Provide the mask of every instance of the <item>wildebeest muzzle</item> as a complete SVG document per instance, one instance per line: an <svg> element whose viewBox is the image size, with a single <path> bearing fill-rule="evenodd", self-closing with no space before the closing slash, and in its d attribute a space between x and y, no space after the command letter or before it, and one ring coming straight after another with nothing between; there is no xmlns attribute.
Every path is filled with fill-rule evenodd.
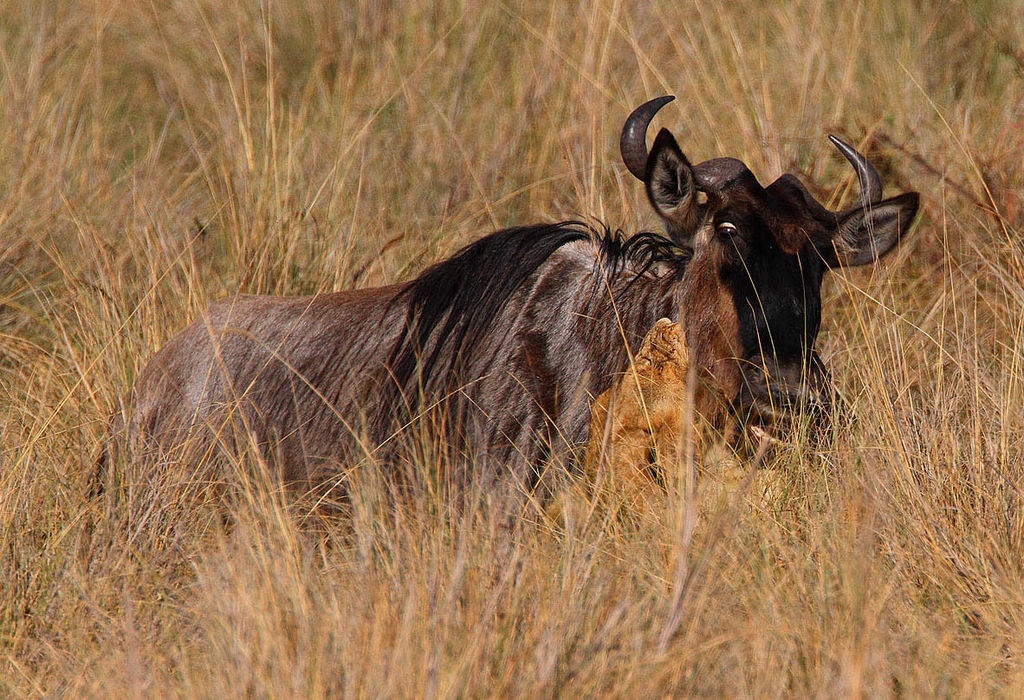
<svg viewBox="0 0 1024 700"><path fill-rule="evenodd" d="M759 357L741 364L741 390L735 405L737 411L746 424L770 427L797 420L806 420L814 429L824 429L828 427L836 413L838 398L829 371L816 352L812 351L810 361L782 364L771 358Z"/></svg>

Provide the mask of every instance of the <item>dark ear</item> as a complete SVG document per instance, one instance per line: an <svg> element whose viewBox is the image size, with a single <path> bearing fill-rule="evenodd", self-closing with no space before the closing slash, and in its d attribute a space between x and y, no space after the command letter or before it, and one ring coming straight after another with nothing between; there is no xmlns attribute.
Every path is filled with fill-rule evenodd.
<svg viewBox="0 0 1024 700"><path fill-rule="evenodd" d="M831 267L857 266L874 262L894 248L915 217L919 203L919 194L912 191L845 214L839 221L836 230L820 251L827 264Z"/></svg>
<svg viewBox="0 0 1024 700"><path fill-rule="evenodd" d="M665 220L670 237L681 243L687 242L693 234L696 223L696 183L692 167L669 131L663 128L657 136L648 157L646 168L645 185L649 200L657 213Z"/></svg>

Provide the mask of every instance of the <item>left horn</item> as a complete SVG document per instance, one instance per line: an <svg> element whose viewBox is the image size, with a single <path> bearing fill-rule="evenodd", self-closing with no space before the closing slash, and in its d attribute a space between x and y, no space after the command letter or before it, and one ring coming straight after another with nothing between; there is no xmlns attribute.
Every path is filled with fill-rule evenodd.
<svg viewBox="0 0 1024 700"><path fill-rule="evenodd" d="M850 145L833 135L829 135L830 140L850 163L857 172L860 190L859 206L863 208L876 203L882 199L882 184L880 176L872 164L861 154Z"/></svg>
<svg viewBox="0 0 1024 700"><path fill-rule="evenodd" d="M655 114L666 104L674 100L674 96L662 96L644 103L635 109L625 121L620 138L620 149L623 160L629 172L642 182L645 178L648 153L646 145L646 135L648 127Z"/></svg>

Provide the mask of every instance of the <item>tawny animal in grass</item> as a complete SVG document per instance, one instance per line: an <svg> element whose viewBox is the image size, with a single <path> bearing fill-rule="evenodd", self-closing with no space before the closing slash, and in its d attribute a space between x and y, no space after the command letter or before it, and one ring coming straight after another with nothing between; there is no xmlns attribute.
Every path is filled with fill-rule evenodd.
<svg viewBox="0 0 1024 700"><path fill-rule="evenodd" d="M820 323L822 278L832 267L870 263L894 247L915 216L919 196L913 192L883 200L880 177L866 159L836 138L832 140L857 171L861 191L859 204L845 211L828 211L790 174L764 188L741 161L721 157L691 165L668 130L660 131L648 155L645 132L653 116L671 97L642 104L625 122L620 142L628 170L644 182L651 205L664 221L667 234L641 233L628 237L576 222L520 226L490 234L403 284L294 298L242 295L218 302L154 354L137 379L127 430L133 440L152 447L174 447L187 441L203 450L229 448L240 438L258 443L287 483L303 490L333 478L368 455L394 464L396 453L422 445L418 426L445 433L445 443L469 457L465 462L486 473L511 472L526 486L534 482L539 464L579 454L587 438L592 403L628 366L627 346L637 346L659 318L678 320L685 329L687 357L698 379L698 404L724 417L726 409L771 414L796 404L824 402L824 374L813 350Z"/></svg>
<svg viewBox="0 0 1024 700"><path fill-rule="evenodd" d="M693 468L694 482L712 476L710 494L721 493L723 486L733 486L750 476L750 470L731 450L730 444L740 426L734 421L724 421L723 405L699 390L696 374L691 371L686 333L682 325L663 317L655 323L631 358L628 368L593 403L583 466L584 478L579 485L591 497L595 486L632 510L643 506L655 484L663 484L675 477L683 487L688 469ZM764 446L772 440L762 426L750 425L750 430ZM554 516L565 503L560 500L549 512Z"/></svg>
<svg viewBox="0 0 1024 700"><path fill-rule="evenodd" d="M608 468L611 490L628 499L645 492L656 475L652 471L657 464L685 463L689 446L699 451L704 434L702 422L713 417L715 406L702 406L703 414L695 407L696 389L695 376L691 375L685 333L681 325L664 317L656 322L632 357L627 370L593 402L584 460L587 484L597 483L602 466Z"/></svg>

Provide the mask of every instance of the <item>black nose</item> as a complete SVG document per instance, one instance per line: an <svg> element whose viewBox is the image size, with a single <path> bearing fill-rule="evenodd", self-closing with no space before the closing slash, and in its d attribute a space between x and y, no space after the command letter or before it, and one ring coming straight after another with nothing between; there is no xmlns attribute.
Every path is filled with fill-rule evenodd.
<svg viewBox="0 0 1024 700"><path fill-rule="evenodd" d="M812 352L809 362L800 361L781 363L774 359L759 358L743 364L742 378L743 382L738 403L739 410L750 422L771 423L801 415L810 420L813 428L827 429L834 413L838 398L829 371L816 352Z"/></svg>

